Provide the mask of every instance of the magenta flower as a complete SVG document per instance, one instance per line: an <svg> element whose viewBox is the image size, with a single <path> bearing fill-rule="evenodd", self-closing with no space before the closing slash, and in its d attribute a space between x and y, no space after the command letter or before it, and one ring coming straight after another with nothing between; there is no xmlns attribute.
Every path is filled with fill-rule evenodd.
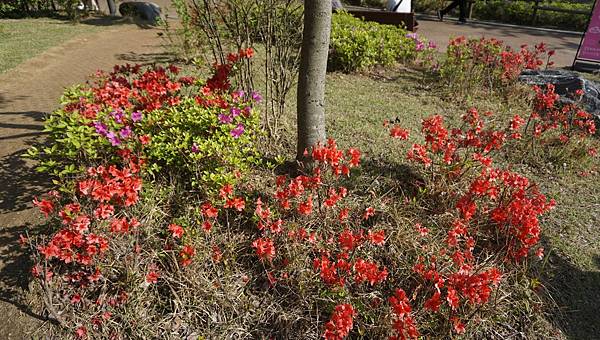
<svg viewBox="0 0 600 340"><path fill-rule="evenodd" d="M429 49L435 49L437 47L435 43L436 42L430 41L429 41L428 45Z"/></svg>
<svg viewBox="0 0 600 340"><path fill-rule="evenodd" d="M107 127L105 124L98 121L97 121L93 123L95 124L94 125L96 132L97 133L103 136L106 136L107 132Z"/></svg>
<svg viewBox="0 0 600 340"><path fill-rule="evenodd" d="M421 41L417 41L415 48L416 52L421 51L425 49L425 45Z"/></svg>
<svg viewBox="0 0 600 340"><path fill-rule="evenodd" d="M106 134L107 139L110 141L112 146L116 146L120 145L121 142L117 135L114 132L110 131Z"/></svg>
<svg viewBox="0 0 600 340"><path fill-rule="evenodd" d="M111 115L117 123L122 123L123 121L123 114L122 110L119 109L111 112Z"/></svg>
<svg viewBox="0 0 600 340"><path fill-rule="evenodd" d="M194 142L191 148L191 152L194 153L199 153L200 149L199 151L198 145Z"/></svg>
<svg viewBox="0 0 600 340"><path fill-rule="evenodd" d="M240 100L238 99L244 98L245 94L246 93L242 90L238 90L238 91L233 92L232 96L235 102L237 102Z"/></svg>
<svg viewBox="0 0 600 340"><path fill-rule="evenodd" d="M135 112L131 113L131 120L134 122L138 122L142 120L142 113L138 111L133 111Z"/></svg>
<svg viewBox="0 0 600 340"><path fill-rule="evenodd" d="M239 138L244 132L245 131L244 126L244 125L240 123L231 131L231 135L235 138Z"/></svg>
<svg viewBox="0 0 600 340"><path fill-rule="evenodd" d="M230 110L230 112L232 116L232 117L236 117L240 115L241 113L241 109L240 109L236 107L232 107Z"/></svg>
<svg viewBox="0 0 600 340"><path fill-rule="evenodd" d="M130 137L132 133L130 126L126 126L119 131L119 135L124 139L126 139Z"/></svg>
<svg viewBox="0 0 600 340"><path fill-rule="evenodd" d="M257 92L255 91L254 90L251 94L252 99L256 102L260 102L262 100L262 96Z"/></svg>
<svg viewBox="0 0 600 340"><path fill-rule="evenodd" d="M223 124L227 124L232 122L233 120L231 116L223 114L219 114L218 117L220 123Z"/></svg>

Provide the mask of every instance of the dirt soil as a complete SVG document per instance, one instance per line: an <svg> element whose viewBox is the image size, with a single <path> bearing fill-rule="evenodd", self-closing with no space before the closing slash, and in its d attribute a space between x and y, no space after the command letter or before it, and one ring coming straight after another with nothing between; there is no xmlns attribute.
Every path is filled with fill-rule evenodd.
<svg viewBox="0 0 600 340"><path fill-rule="evenodd" d="M43 315L37 315L27 304L25 297L28 285L28 258L19 244L19 234L36 226L41 220L41 216L32 206L31 201L35 196L45 192L52 186L49 179L34 172L31 163L20 157L31 144L44 141L43 120L45 115L57 108L59 99L65 87L83 82L98 69L108 70L115 64L133 63L145 64L168 59L168 55L162 53L161 41L156 28L143 28L127 22L96 20L93 24L111 24L108 28L97 34L77 38L55 47L5 73L0 76L0 339L22 339L42 336L47 323Z"/></svg>

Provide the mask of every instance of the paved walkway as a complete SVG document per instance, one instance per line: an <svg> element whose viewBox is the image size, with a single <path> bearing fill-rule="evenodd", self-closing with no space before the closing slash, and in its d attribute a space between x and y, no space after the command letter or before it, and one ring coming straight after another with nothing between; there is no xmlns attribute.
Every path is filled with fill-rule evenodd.
<svg viewBox="0 0 600 340"><path fill-rule="evenodd" d="M31 338L25 335L34 331L42 325L37 316L31 315L23 298L27 283L27 275L24 271L29 267L27 257L19 247L18 236L26 225L35 225L41 217L32 210L30 203L34 196L46 191L49 186L47 178L36 175L29 164L20 157L29 146L43 138L42 121L45 114L54 110L65 87L82 82L98 69L110 69L114 64L131 63L146 63L165 58L156 29L142 29L132 24L118 24L91 36L77 38L47 51L0 76L0 339L18 339Z"/></svg>
<svg viewBox="0 0 600 340"><path fill-rule="evenodd" d="M552 59L555 63L555 67L564 67L572 65L581 37L580 35L576 34L542 30L530 28L501 26L493 25L472 21L466 24L461 25L453 21L445 20L443 23L433 19L425 18L420 18L417 32L421 35L433 41L439 46L441 51L445 51L449 37L457 37L463 35L467 37L471 37L478 38L483 36L489 38L493 37L502 40L514 48L518 48L523 44L527 44L531 46L539 42L543 42L556 51L556 55Z"/></svg>

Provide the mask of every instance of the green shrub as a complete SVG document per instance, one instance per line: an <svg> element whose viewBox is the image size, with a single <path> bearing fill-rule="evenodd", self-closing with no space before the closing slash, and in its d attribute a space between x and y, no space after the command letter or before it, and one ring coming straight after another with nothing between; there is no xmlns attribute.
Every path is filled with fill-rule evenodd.
<svg viewBox="0 0 600 340"><path fill-rule="evenodd" d="M348 72L362 70L378 65L388 66L398 62L405 63L414 62L418 60L431 60L431 52L435 46L419 39L415 33L409 33L404 29L389 25L383 25L371 22L366 22L347 13L334 13L332 22L329 63L329 68Z"/></svg>
<svg viewBox="0 0 600 340"><path fill-rule="evenodd" d="M533 3L522 1L503 1L494 0L485 2L478 1L474 3L473 12L473 16L479 19L486 20L494 20L522 25L531 25L533 18ZM538 10L537 14L536 25L557 27L570 30L583 31L585 30L589 15L583 14L564 13L551 11ZM592 3L587 3L553 2L540 3L544 6L565 9L591 11Z"/></svg>
<svg viewBox="0 0 600 340"><path fill-rule="evenodd" d="M121 156L120 152L132 152L148 162L148 169L151 174L157 175L164 174L181 176L185 182L208 191L215 186L233 182L235 178L235 170L244 171L248 164L257 161L254 144L258 131L258 117L251 103L259 98L258 93L247 94L230 90L228 76L235 64L218 65L216 74L203 85L190 77L177 77L177 67L155 67L141 72L138 67L117 67L114 72L99 78L91 88L76 87L69 90L64 95L61 108L50 115L45 124L45 131L49 133L49 145L32 147L27 155L39 161L38 171L48 173L61 179L78 176L90 165L110 163Z"/></svg>
<svg viewBox="0 0 600 340"><path fill-rule="evenodd" d="M254 143L258 121L257 115L253 113L247 117L240 115L233 119L232 123L220 123L218 116L224 113L222 109L207 108L200 105L192 98L187 98L178 105L150 112L142 127L145 134L152 136L151 147L147 148L146 155L154 163L153 167L157 171L164 167L191 176L192 186L229 183L234 181L234 170L246 171L248 164L258 161L255 154ZM241 123L245 131L238 137L234 138L230 132ZM242 111L243 108L234 107Z"/></svg>
<svg viewBox="0 0 600 340"><path fill-rule="evenodd" d="M416 1L412 3L414 12L422 13L423 12L434 12L447 6L448 3L444 0L419 0L421 1Z"/></svg>
<svg viewBox="0 0 600 340"><path fill-rule="evenodd" d="M506 45L501 41L493 38L468 39L462 36L450 40L446 53L445 59L441 62L438 70L441 83L454 92L463 95L471 95L481 90L485 90L487 94L497 91L505 96L512 94L519 88L518 77L524 69L538 69L552 65L550 58L555 52L547 50L547 46L543 42L531 48L524 44L518 51Z"/></svg>

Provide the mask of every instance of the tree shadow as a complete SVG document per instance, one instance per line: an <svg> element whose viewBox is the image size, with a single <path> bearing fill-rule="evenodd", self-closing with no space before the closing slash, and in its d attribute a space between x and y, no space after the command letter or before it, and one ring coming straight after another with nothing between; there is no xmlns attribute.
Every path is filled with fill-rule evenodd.
<svg viewBox="0 0 600 340"><path fill-rule="evenodd" d="M24 210L30 207L30 204L35 197L47 191L50 185L48 176L36 172L33 168L33 162L25 159L22 157L28 148L26 147L0 158L0 213L16 212ZM32 140L26 145L33 145Z"/></svg>
<svg viewBox="0 0 600 340"><path fill-rule="evenodd" d="M27 99L29 96L22 95L18 96L14 96L9 99L7 98L5 94L1 93L0 94L0 109L4 108L5 107L10 103ZM2 112L0 114L8 114L10 113Z"/></svg>
<svg viewBox="0 0 600 340"><path fill-rule="evenodd" d="M36 142L36 138L31 138L22 142L22 146L18 150L0 158L0 216L2 220L0 231L0 300L14 306L23 313L33 318L45 321L49 321L45 316L37 314L29 304L26 295L31 277L30 273L31 261L27 250L20 245L20 234L40 232L40 227L24 221L36 220L32 218L31 202L34 197L47 191L50 187L48 176L36 173L33 168L33 162L21 157L27 148ZM42 126L27 124L19 124L1 123L0 128L11 129L41 130ZM36 112L28 112L24 114L38 115ZM16 138L21 135L8 136Z"/></svg>
<svg viewBox="0 0 600 340"><path fill-rule="evenodd" d="M45 112L37 111L12 112L3 111L5 112L0 112L0 115L11 116L9 115L20 116L24 116L33 120L37 122L43 122L45 118L46 114ZM4 126L0 126L5 128L12 129L23 129L38 130L42 130L44 126L32 124L21 124L3 123ZM19 100L17 96L14 101ZM8 118L4 121L9 120Z"/></svg>
<svg viewBox="0 0 600 340"><path fill-rule="evenodd" d="M139 64L143 66L150 65L158 63L171 63L177 61L177 56L171 53L166 52L156 53L132 53L124 53L116 55L117 59L125 62L129 62Z"/></svg>
<svg viewBox="0 0 600 340"><path fill-rule="evenodd" d="M394 193L404 198L417 196L424 183L424 179L407 164L391 162L384 158L372 158L363 161L361 164L361 171L368 177L377 182L377 190L381 192Z"/></svg>
<svg viewBox="0 0 600 340"><path fill-rule="evenodd" d="M600 256L595 256L594 260L596 269L589 271L584 271L567 261L562 254L551 254L547 264L548 268L544 269L542 280L558 308L550 308L549 314L554 323L571 339L600 339Z"/></svg>
<svg viewBox="0 0 600 340"><path fill-rule="evenodd" d="M142 29L153 29L157 27L157 25L152 25L149 21L137 18L131 17L112 16L102 15L96 15L83 19L79 21L80 24L105 27L110 26L135 25Z"/></svg>

